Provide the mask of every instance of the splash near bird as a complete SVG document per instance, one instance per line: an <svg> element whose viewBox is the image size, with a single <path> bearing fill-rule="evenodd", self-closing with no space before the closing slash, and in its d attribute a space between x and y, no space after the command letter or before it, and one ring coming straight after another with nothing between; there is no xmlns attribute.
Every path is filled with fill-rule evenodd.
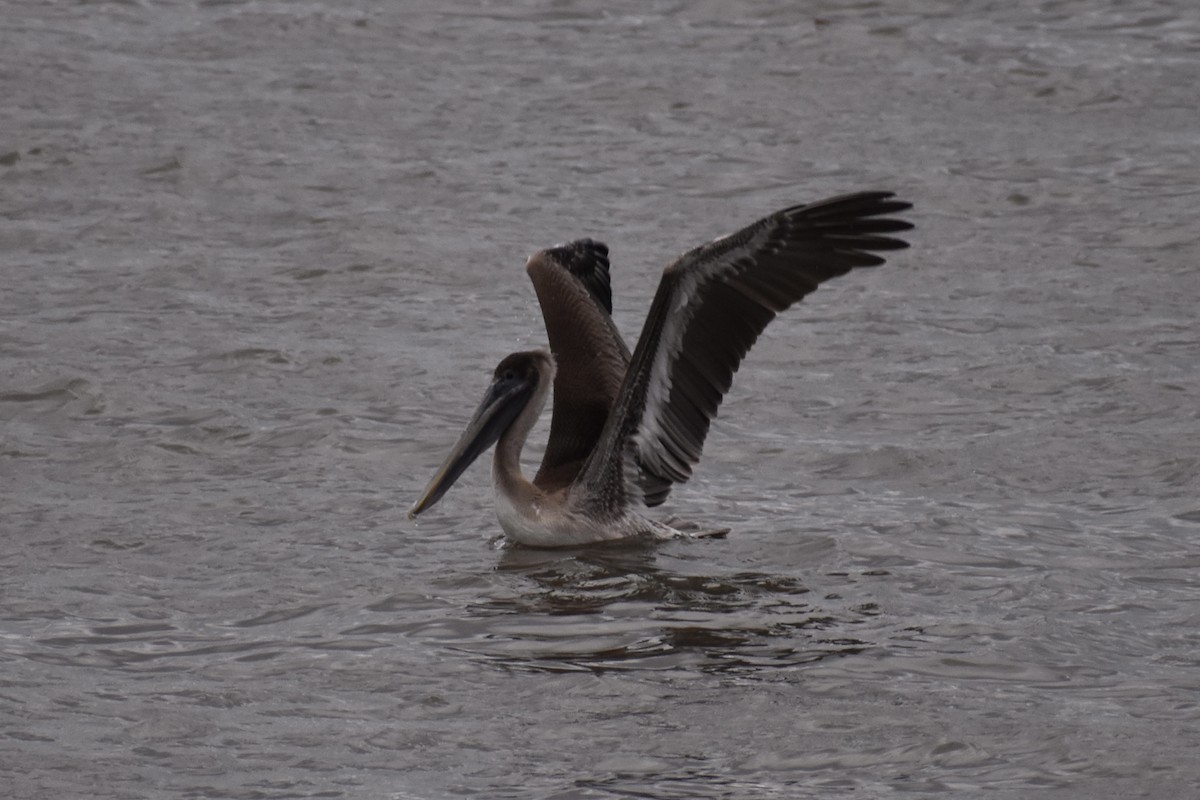
<svg viewBox="0 0 1200 800"><path fill-rule="evenodd" d="M663 504L672 486L690 479L710 426L744 356L768 323L778 314L829 280L857 268L883 265L881 253L906 248L908 243L890 235L913 228L907 221L887 216L912 208L889 192L861 192L782 209L732 234L685 253L665 269L632 356L613 323L607 246L587 239L535 253L526 264L542 310L551 348L514 353L501 360L483 399L460 438L409 513L411 519L435 504L478 456L495 444L493 471L498 519L506 535L519 544L538 547L572 546L636 537L666 538L682 535L677 529L643 516L640 509ZM520 470L520 453L553 385L551 429L542 464L531 482Z"/></svg>

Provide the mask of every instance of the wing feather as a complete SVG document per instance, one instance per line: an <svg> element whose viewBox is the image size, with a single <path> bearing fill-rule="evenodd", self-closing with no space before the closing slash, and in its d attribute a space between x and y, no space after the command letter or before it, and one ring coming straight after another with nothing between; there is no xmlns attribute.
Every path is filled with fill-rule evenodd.
<svg viewBox="0 0 1200 800"><path fill-rule="evenodd" d="M533 254L526 268L537 293L556 367L553 389L551 429L543 460L533 482L542 489L552 490L572 484L599 439L622 386L630 353L610 317L612 307L607 246L586 238Z"/></svg>
<svg viewBox="0 0 1200 800"><path fill-rule="evenodd" d="M888 192L863 192L783 209L735 233L689 251L666 268L615 403L592 453L578 476L582 491L572 493L593 515L616 514L636 500L651 506L663 503L673 484L688 481L699 458L711 423L741 361L769 322L778 314L816 289L820 284L855 269L885 263L879 253L906 248L907 242L889 235L911 229L909 222L884 216L911 208Z"/></svg>

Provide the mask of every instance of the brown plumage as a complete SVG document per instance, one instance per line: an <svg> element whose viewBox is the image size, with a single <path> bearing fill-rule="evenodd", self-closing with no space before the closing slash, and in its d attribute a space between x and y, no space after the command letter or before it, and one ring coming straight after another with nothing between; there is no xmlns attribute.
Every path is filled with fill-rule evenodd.
<svg viewBox="0 0 1200 800"><path fill-rule="evenodd" d="M673 484L687 481L699 459L709 427L743 357L772 318L828 280L858 268L885 263L877 253L906 248L907 243L890 235L912 228L906 221L885 216L911 208L888 192L863 192L783 209L743 229L685 253L666 268L632 357L612 322L607 247L589 239L538 252L529 260L528 269L541 305L555 364L537 369L521 403L542 406L553 373L554 402L550 436L543 462L530 486L541 494L520 493L525 508L516 508L509 497L500 521L511 537L536 545L575 544L664 529L635 513L636 507L661 505ZM444 467L411 513L418 513L437 499L449 484ZM507 441L507 452L520 447L533 422L520 412L521 442ZM543 506L553 498L553 514ZM535 353L517 354L535 360Z"/></svg>

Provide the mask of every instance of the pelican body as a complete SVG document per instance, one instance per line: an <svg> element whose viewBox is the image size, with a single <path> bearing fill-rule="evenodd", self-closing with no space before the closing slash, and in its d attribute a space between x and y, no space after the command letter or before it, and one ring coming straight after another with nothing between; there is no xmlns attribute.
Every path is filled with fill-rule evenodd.
<svg viewBox="0 0 1200 800"><path fill-rule="evenodd" d="M731 234L684 253L665 270L632 355L613 323L607 246L588 238L535 253L526 264L543 312L550 348L510 354L496 368L489 388L462 435L409 513L411 519L432 506L482 453L495 444L493 467L497 517L506 536L519 544L537 547L573 546L636 537L666 538L681 535L678 530L642 515L641 509L663 504L672 486L689 480L714 417L745 354L771 319L826 281L855 269L885 263L878 253L906 248L908 243L889 235L912 228L907 221L886 216L912 207L887 192L863 192L783 209ZM519 466L522 449L553 388L551 428L542 464L531 481Z"/></svg>

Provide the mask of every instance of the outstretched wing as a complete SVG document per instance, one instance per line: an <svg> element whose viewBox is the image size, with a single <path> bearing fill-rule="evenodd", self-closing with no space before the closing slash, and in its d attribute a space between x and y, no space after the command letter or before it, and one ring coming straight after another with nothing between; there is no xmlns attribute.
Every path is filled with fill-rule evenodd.
<svg viewBox="0 0 1200 800"><path fill-rule="evenodd" d="M907 221L882 216L911 208L888 192L862 192L783 209L735 233L688 252L666 268L621 387L620 394L592 456L584 468L574 499L594 514L617 513L637 500L651 506L663 503L673 484L687 481L699 457L711 423L741 361L768 323L779 313L829 280L857 268L884 264L877 252L906 248L908 243L888 235L912 228Z"/></svg>
<svg viewBox="0 0 1200 800"><path fill-rule="evenodd" d="M612 307L607 246L588 238L534 253L526 267L537 293L556 366L550 434L542 464L533 482L547 491L566 486L575 480L582 466L595 447L622 386L630 354L610 316Z"/></svg>

